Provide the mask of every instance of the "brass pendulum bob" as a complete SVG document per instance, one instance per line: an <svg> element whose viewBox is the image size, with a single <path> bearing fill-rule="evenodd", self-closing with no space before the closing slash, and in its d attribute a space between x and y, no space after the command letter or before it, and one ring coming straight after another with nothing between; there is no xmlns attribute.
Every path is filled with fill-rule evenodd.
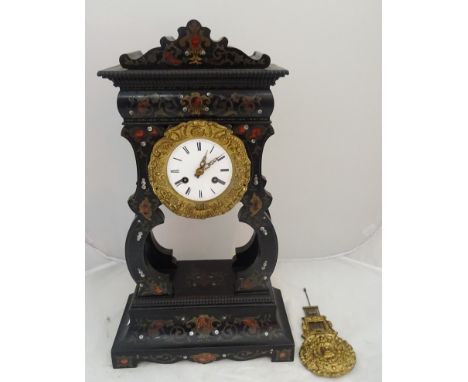
<svg viewBox="0 0 468 382"><path fill-rule="evenodd" d="M326 316L320 315L318 306L310 306L310 302L305 287L304 290L309 306L303 307L305 315L302 320L303 336L304 340L299 353L300 359L304 366L316 375L327 377L335 377L343 375L351 371L355 365L356 361L355 353L352 347L346 341L339 337L337 332L333 330L332 323L326 319Z"/></svg>

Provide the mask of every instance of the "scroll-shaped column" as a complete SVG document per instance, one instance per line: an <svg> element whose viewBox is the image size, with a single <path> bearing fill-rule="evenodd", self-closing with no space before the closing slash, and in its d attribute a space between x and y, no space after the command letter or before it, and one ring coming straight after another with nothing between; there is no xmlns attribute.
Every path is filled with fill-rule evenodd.
<svg viewBox="0 0 468 382"><path fill-rule="evenodd" d="M251 162L251 180L247 191L242 200L243 207L239 211L239 220L249 225L254 231L252 236L248 243L242 247L236 249L236 254L233 265L236 272L236 292L264 290L268 289L270 277L274 270L276 264L278 252L278 245L277 238L268 209L273 198L265 189L266 181L261 172L261 162L264 144L269 137L275 133L270 124L261 125L257 124L252 126L242 125L235 128L236 134L243 137Z"/></svg>
<svg viewBox="0 0 468 382"><path fill-rule="evenodd" d="M122 134L131 144L135 154L138 178L135 192L129 199L128 204L136 216L128 232L125 247L125 255L128 268L132 277L138 285L138 295L171 295L173 291L172 276L177 266L176 260L172 255L172 250L162 247L157 241L152 231L154 227L164 223L164 215L159 207L161 203L152 190L148 180L147 169L148 161L153 145L162 135L162 128L155 126L138 126L124 126Z"/></svg>

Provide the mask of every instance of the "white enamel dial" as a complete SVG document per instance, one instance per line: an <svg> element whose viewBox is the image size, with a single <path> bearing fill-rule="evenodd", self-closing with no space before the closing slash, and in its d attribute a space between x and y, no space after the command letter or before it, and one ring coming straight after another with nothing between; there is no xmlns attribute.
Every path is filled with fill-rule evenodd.
<svg viewBox="0 0 468 382"><path fill-rule="evenodd" d="M227 152L218 144L208 139L200 138L186 140L176 147L169 157L167 164L167 175L171 185L177 193L186 198L193 201L207 201L215 198L222 194L228 187L231 181L233 168L231 160Z"/></svg>

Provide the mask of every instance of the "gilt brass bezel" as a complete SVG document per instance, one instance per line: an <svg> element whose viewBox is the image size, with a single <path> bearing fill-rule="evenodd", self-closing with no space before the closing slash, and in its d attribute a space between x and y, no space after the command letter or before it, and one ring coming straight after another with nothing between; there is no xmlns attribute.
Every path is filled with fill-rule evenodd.
<svg viewBox="0 0 468 382"><path fill-rule="evenodd" d="M148 170L149 180L154 193L167 208L178 215L189 218L203 219L224 214L230 210L241 200L247 189L250 180L251 164L244 145L240 138L234 135L230 129L215 122L200 120L194 120L181 123L167 130L162 138L154 144L151 154ZM227 153L231 159L233 171L230 184L223 193L213 199L206 201L194 201L186 198L179 194L170 183L167 174L167 165L171 154L181 143L196 138L204 138L219 144Z"/></svg>

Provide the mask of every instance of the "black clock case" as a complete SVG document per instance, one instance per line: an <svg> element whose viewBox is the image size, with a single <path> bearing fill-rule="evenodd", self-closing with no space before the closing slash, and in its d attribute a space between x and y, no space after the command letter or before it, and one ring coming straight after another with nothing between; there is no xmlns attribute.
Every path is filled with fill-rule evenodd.
<svg viewBox="0 0 468 382"><path fill-rule="evenodd" d="M168 363L184 360L205 363L223 359L246 360L263 356L271 357L271 361L292 361L294 357L294 343L280 290L272 287L270 279L276 264L278 249L277 239L269 211L272 197L265 189L266 180L261 171L261 162L264 143L274 133L270 119L274 104L270 88L277 79L288 74L287 70L271 64L268 56L259 53L249 56L234 48L227 47L227 40L212 41L208 29L193 20L180 29L178 40L161 38L161 47L153 49L144 55L139 52L121 56L120 65L98 72L99 76L110 79L120 89L117 102L118 109L123 118L122 134L132 145L137 165L136 189L127 202L136 215L126 238L125 252L128 269L136 284L135 292L129 296L111 353L114 368L136 367L140 361ZM152 190L148 178L147 168L153 145L162 137L167 129L179 123L195 119L213 120L229 128L243 141L251 163L251 178L239 212L239 220L253 228L253 234L248 243L237 249L232 260L177 261L171 250L161 246L151 229L164 223L164 215L160 208L161 203ZM225 55L221 64L215 62L220 56L220 52ZM169 66L168 62L179 63L173 67ZM200 61L193 65L194 57Z"/></svg>

